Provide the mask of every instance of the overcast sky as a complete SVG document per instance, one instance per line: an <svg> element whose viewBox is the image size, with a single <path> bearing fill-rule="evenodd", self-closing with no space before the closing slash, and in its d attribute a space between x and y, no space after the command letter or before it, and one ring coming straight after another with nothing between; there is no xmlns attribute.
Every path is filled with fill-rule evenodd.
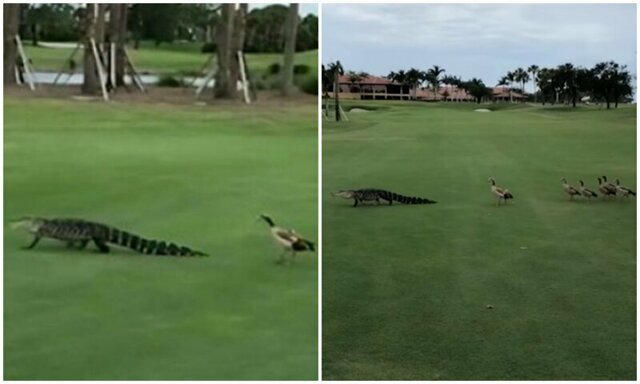
<svg viewBox="0 0 640 384"><path fill-rule="evenodd" d="M628 65L634 75L636 66L636 10L634 4L372 4L322 4L322 59L324 63L340 60L346 70L365 71L372 74L385 75L391 71L413 67L424 70L435 64L445 68L447 74L460 76L464 79L479 77L492 87L507 71L535 64L540 67L554 66L568 62L589 67L597 62L611 60Z"/></svg>

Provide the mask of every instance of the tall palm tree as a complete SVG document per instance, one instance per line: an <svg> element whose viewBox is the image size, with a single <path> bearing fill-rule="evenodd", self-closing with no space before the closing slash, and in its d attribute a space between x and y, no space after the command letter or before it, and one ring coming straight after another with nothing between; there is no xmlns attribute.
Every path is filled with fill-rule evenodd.
<svg viewBox="0 0 640 384"><path fill-rule="evenodd" d="M540 68L536 65L530 65L527 70L531 75L531 79L533 82L533 86L534 102L537 102L537 91L536 76Z"/></svg>
<svg viewBox="0 0 640 384"><path fill-rule="evenodd" d="M525 83L529 80L529 76L527 72L522 68L517 68L514 72L514 79L521 84L521 92L524 98L525 91L525 87L524 89Z"/></svg>
<svg viewBox="0 0 640 384"><path fill-rule="evenodd" d="M424 77L423 72L414 68L412 68L406 72L406 81L411 87L412 96L415 101L417 98L417 90L418 86Z"/></svg>
<svg viewBox="0 0 640 384"><path fill-rule="evenodd" d="M444 73L445 69L438 66L439 65L435 65L426 71L426 76L427 80L431 86L434 94L434 100L437 100L437 92L440 82L440 75Z"/></svg>
<svg viewBox="0 0 640 384"><path fill-rule="evenodd" d="M335 110L336 122L341 120L340 108L339 103L339 79L341 75L344 75L344 70L339 60L335 62L328 64L327 69L328 77L332 80L333 84L334 98L335 106Z"/></svg>
<svg viewBox="0 0 640 384"><path fill-rule="evenodd" d="M516 80L516 77L514 72L509 71L505 77L509 84L509 96L511 104L513 102L512 91L513 82Z"/></svg>
<svg viewBox="0 0 640 384"><path fill-rule="evenodd" d="M400 84L400 90L401 100L403 100L404 99L403 94L403 88L405 84L406 86L407 80L407 76L405 71L404 70L400 70L397 72L393 72L393 71L388 74L387 78L395 82Z"/></svg>

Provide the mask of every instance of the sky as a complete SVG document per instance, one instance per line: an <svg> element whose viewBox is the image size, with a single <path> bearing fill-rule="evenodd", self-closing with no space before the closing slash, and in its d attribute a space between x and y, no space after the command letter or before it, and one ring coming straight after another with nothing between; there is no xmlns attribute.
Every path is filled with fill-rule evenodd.
<svg viewBox="0 0 640 384"><path fill-rule="evenodd" d="M340 60L345 70L363 71L377 75L386 75L390 72L413 67L424 71L435 64L445 68L446 74L460 76L463 80L477 77L492 87L509 71L521 67L525 69L533 64L543 67L552 67L569 62L579 66L590 67L598 62L613 60L621 64L626 64L635 76L636 70L636 4L326 4L322 5L322 63Z"/></svg>

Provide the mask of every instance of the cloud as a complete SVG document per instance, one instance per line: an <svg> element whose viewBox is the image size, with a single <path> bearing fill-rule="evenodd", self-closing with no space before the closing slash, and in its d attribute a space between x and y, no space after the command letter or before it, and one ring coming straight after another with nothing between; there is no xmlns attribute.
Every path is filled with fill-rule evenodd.
<svg viewBox="0 0 640 384"><path fill-rule="evenodd" d="M492 84L509 70L534 64L542 66L554 66L570 61L577 65L590 66L600 61L615 60L636 70L636 9L634 4L323 4L323 60L328 61L340 59L348 69L362 70L376 74L385 74L392 70L414 67L424 70L434 64L444 66L449 74L459 75L464 78L479 77Z"/></svg>
<svg viewBox="0 0 640 384"><path fill-rule="evenodd" d="M583 43L587 36L592 43L606 41L611 38L609 31L601 22L585 21L569 17L561 20L557 17L551 16L544 19L530 13L531 6L520 4L482 5L478 4L464 4L446 5L442 4L408 5L369 4L365 5L349 4L342 5L328 4L323 6L324 17L335 17L335 23L348 23L353 33L344 37L356 43L371 43L388 44L412 47L428 47L434 44L441 45L472 41L477 42L507 41L516 42L526 41L541 42L566 42Z"/></svg>

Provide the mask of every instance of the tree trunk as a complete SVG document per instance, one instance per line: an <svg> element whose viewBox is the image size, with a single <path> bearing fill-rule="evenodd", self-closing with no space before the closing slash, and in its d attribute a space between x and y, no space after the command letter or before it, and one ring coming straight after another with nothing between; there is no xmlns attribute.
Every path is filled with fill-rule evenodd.
<svg viewBox="0 0 640 384"><path fill-rule="evenodd" d="M336 121L341 121L340 107L339 104L339 74L337 70L334 76L334 93L335 111Z"/></svg>
<svg viewBox="0 0 640 384"><path fill-rule="evenodd" d="M84 48L84 79L82 87L82 93L88 95L93 95L97 93L99 86L97 75L97 68L91 43L91 39L95 37L96 4L87 3L84 24L84 36L83 40Z"/></svg>
<svg viewBox="0 0 640 384"><path fill-rule="evenodd" d="M11 84L15 84L16 80L15 72L18 55L15 37L18 33L20 17L20 4L4 4L3 7L4 15L3 19L4 47L4 53L3 58L4 62L3 73L5 85Z"/></svg>
<svg viewBox="0 0 640 384"><path fill-rule="evenodd" d="M232 41L231 64L230 71L233 84L233 92L237 92L237 82L241 79L240 72L240 68L238 58L238 51L243 50L245 41L246 31L246 17L248 10L248 4L240 4L235 14L234 21L234 33ZM248 70L245 65L245 75Z"/></svg>
<svg viewBox="0 0 640 384"><path fill-rule="evenodd" d="M125 62L125 45L127 30L127 22L128 4L110 4L110 14L109 37L109 41L116 46L115 53L115 79L111 80L115 82L115 86L124 86Z"/></svg>
<svg viewBox="0 0 640 384"><path fill-rule="evenodd" d="M94 4L97 10L97 14L95 22L95 36L94 38L99 49L100 44L105 41L105 16L107 4Z"/></svg>
<svg viewBox="0 0 640 384"><path fill-rule="evenodd" d="M34 22L33 24L32 22L31 29L32 45L35 46L33 47L38 46L38 37L37 33L38 29L37 23Z"/></svg>
<svg viewBox="0 0 640 384"><path fill-rule="evenodd" d="M284 61L282 75L282 94L285 96L291 96L294 90L294 86L293 82L294 78L294 60L298 20L298 14L299 4L295 3L290 4L284 29Z"/></svg>
<svg viewBox="0 0 640 384"><path fill-rule="evenodd" d="M237 62L234 58L235 54L233 45L234 41L233 36L234 28L235 8L235 4L223 4L221 10L221 18L220 23L217 28L217 34L216 38L218 71L216 75L214 89L214 96L221 98L235 98L237 93L237 78L232 78L232 65Z"/></svg>

